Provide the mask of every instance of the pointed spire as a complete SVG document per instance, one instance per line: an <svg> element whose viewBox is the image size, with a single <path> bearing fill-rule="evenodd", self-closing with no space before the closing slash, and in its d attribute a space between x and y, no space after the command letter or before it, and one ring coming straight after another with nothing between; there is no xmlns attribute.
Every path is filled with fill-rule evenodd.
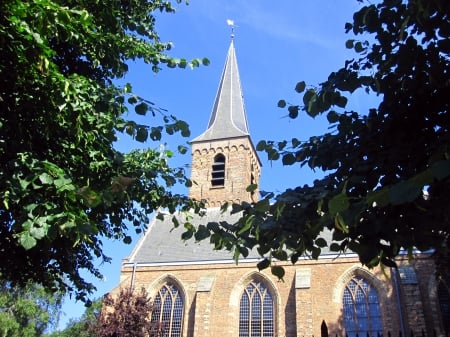
<svg viewBox="0 0 450 337"><path fill-rule="evenodd" d="M249 133L239 74L234 46L233 36L228 50L227 57L213 108L208 125L207 130L202 134L193 140L192 142L212 140L245 136L249 136Z"/></svg>

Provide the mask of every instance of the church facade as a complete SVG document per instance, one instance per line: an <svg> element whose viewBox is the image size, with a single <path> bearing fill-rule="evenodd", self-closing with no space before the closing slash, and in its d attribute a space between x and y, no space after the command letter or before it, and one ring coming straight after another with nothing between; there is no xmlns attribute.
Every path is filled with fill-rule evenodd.
<svg viewBox="0 0 450 337"><path fill-rule="evenodd" d="M319 336L324 321L330 336L374 336L380 334L442 336L450 331L450 294L445 282L438 282L435 277L433 261L427 254L418 254L411 262L406 258L398 258L399 269L381 268L369 269L362 267L355 253L337 255L325 250L318 260L302 259L295 264L281 263L287 273L282 282L265 270L259 272L256 267L259 257L255 251L235 265L230 252L215 251L209 242L181 241L182 229L174 229L170 219L160 220L155 218L150 223L147 231L138 242L129 257L123 260L119 287L146 288L156 307L151 320L162 322L165 328L165 336L177 337L288 336ZM196 225L224 221L233 223L239 216L220 212L220 206L227 202L255 202L259 191L249 192L245 188L251 184L258 184L261 172L261 164L250 137L233 40L229 49L207 130L192 141L192 180L196 182L190 189L190 197L208 201L206 215L202 217L179 215L181 221L189 221Z"/></svg>

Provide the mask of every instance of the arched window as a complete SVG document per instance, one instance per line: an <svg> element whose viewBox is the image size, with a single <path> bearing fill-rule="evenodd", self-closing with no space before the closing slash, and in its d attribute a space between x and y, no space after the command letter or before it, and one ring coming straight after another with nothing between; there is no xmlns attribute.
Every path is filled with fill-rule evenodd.
<svg viewBox="0 0 450 337"><path fill-rule="evenodd" d="M377 336L378 333L382 334L382 324L380 307L377 292L366 280L358 276L354 276L348 283L345 288L343 298L344 321L346 333L348 337L363 336Z"/></svg>
<svg viewBox="0 0 450 337"><path fill-rule="evenodd" d="M216 187L224 186L225 176L225 157L223 154L219 153L214 158L214 162L212 168L211 186Z"/></svg>
<svg viewBox="0 0 450 337"><path fill-rule="evenodd" d="M247 285L242 295L240 303L239 332L239 337L270 337L274 336L274 304L272 296L265 285L257 281L253 281Z"/></svg>
<svg viewBox="0 0 450 337"><path fill-rule="evenodd" d="M438 291L439 306L440 308L441 316L443 327L446 334L447 336L450 331L450 287L449 289L450 280L446 280L446 283L443 279L439 282Z"/></svg>
<svg viewBox="0 0 450 337"><path fill-rule="evenodd" d="M171 283L168 283L162 286L155 298L154 303L155 308L153 312L151 321L161 323L164 337L180 337L182 332L183 312L184 305L181 293L175 285Z"/></svg>

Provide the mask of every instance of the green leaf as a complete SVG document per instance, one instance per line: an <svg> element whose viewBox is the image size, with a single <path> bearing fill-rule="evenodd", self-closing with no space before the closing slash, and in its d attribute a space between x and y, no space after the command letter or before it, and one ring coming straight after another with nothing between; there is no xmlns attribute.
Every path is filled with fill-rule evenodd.
<svg viewBox="0 0 450 337"><path fill-rule="evenodd" d="M21 233L19 237L19 242L22 247L26 250L28 250L32 248L36 245L37 242L35 238L30 235L30 233L26 232L22 233Z"/></svg>
<svg viewBox="0 0 450 337"><path fill-rule="evenodd" d="M254 215L252 215L243 219L245 219L245 221L244 225L237 233L237 235L241 235L246 232L250 229L251 229L253 223L254 217Z"/></svg>
<svg viewBox="0 0 450 337"><path fill-rule="evenodd" d="M288 258L288 256L285 250L280 249L278 250L272 251L272 257L273 257L280 261L286 261Z"/></svg>
<svg viewBox="0 0 450 337"><path fill-rule="evenodd" d="M237 248L242 256L245 258L249 255L249 250L245 247L238 246Z"/></svg>
<svg viewBox="0 0 450 337"><path fill-rule="evenodd" d="M38 240L42 239L43 238L47 235L47 230L43 227L32 227L29 232L32 237Z"/></svg>
<svg viewBox="0 0 450 337"><path fill-rule="evenodd" d="M291 165L295 163L296 163L296 158L292 153L288 153L284 155L283 154L282 161L283 165Z"/></svg>
<svg viewBox="0 0 450 337"><path fill-rule="evenodd" d="M298 117L299 111L299 106L292 106L292 105L288 107L288 112L289 112L288 116L292 119L294 119Z"/></svg>
<svg viewBox="0 0 450 337"><path fill-rule="evenodd" d="M138 97L134 95L128 98L128 103L133 105L137 103L138 101Z"/></svg>
<svg viewBox="0 0 450 337"><path fill-rule="evenodd" d="M270 265L270 261L266 258L264 258L264 259L257 263L257 267L259 271L263 270L269 267Z"/></svg>
<svg viewBox="0 0 450 337"><path fill-rule="evenodd" d="M345 107L347 104L347 98L343 96L340 96L338 100L337 99L336 104L338 107L345 108Z"/></svg>
<svg viewBox="0 0 450 337"><path fill-rule="evenodd" d="M292 143L292 147L294 147L294 148L299 146L301 143L297 138L292 138L291 143Z"/></svg>
<svg viewBox="0 0 450 337"><path fill-rule="evenodd" d="M210 61L209 59L205 57L205 58L202 59L202 63L204 66L208 66L210 65Z"/></svg>
<svg viewBox="0 0 450 337"><path fill-rule="evenodd" d="M126 83L124 87L124 93L131 93L132 91L132 87L130 83Z"/></svg>
<svg viewBox="0 0 450 337"><path fill-rule="evenodd" d="M285 275L285 271L283 267L281 266L272 266L271 269L271 273L275 276L280 280L284 280L283 279Z"/></svg>
<svg viewBox="0 0 450 337"><path fill-rule="evenodd" d="M39 179L42 183L42 184L46 185L45 184L49 185L47 184L53 184L53 178L47 173L41 173L43 174L39 175Z"/></svg>
<svg viewBox="0 0 450 337"><path fill-rule="evenodd" d="M181 131L181 135L184 137L189 137L190 135L190 130L188 124L185 122L180 120L178 121L177 121L176 125Z"/></svg>
<svg viewBox="0 0 450 337"><path fill-rule="evenodd" d="M277 104L278 107L281 108L285 108L287 103L286 102L285 100L279 100Z"/></svg>
<svg viewBox="0 0 450 337"><path fill-rule="evenodd" d="M349 205L349 200L348 196L344 193L339 193L341 194L336 195L331 199L329 200L328 204L328 208L331 216L333 216L339 213L348 209Z"/></svg>
<svg viewBox="0 0 450 337"><path fill-rule="evenodd" d="M314 259L318 259L321 253L321 249L317 247L312 247L311 252L311 257Z"/></svg>
<svg viewBox="0 0 450 337"><path fill-rule="evenodd" d="M184 240L185 241L190 239L191 237L192 239L193 233L192 231L185 231L187 232L183 232L181 236L182 240Z"/></svg>
<svg viewBox="0 0 450 337"><path fill-rule="evenodd" d="M263 199L259 201L254 206L257 211L264 213L269 211L270 207L270 203L269 199Z"/></svg>
<svg viewBox="0 0 450 337"><path fill-rule="evenodd" d="M390 203L394 205L398 205L414 201L418 196L422 194L422 186L409 181L405 181L394 185L390 188L389 195Z"/></svg>
<svg viewBox="0 0 450 337"><path fill-rule="evenodd" d="M295 87L295 91L298 93L300 93L304 91L306 87L306 83L303 81L299 82L298 82Z"/></svg>
<svg viewBox="0 0 450 337"><path fill-rule="evenodd" d="M344 233L348 233L349 232L348 227L345 222L341 214L339 213L337 213L335 217L335 227L340 230L340 231Z"/></svg>
<svg viewBox="0 0 450 337"><path fill-rule="evenodd" d="M64 177L62 177L54 180L54 184L58 190L59 191L72 191L76 190L76 187L73 185L72 180Z"/></svg>
<svg viewBox="0 0 450 337"><path fill-rule="evenodd" d="M191 62L191 67L194 68L199 67L200 63L198 59L193 59Z"/></svg>
<svg viewBox="0 0 450 337"><path fill-rule="evenodd" d="M131 244L132 240L131 236L125 236L123 240L124 243L127 244Z"/></svg>
<svg viewBox="0 0 450 337"><path fill-rule="evenodd" d="M434 177L438 180L442 180L446 178L450 175L450 160L441 160L443 161L438 161L434 163L431 167L431 171L432 171Z"/></svg>
<svg viewBox="0 0 450 337"><path fill-rule="evenodd" d="M256 146L256 150L259 151L263 151L265 150L267 145L265 141L263 140L262 140L258 142Z"/></svg>
<svg viewBox="0 0 450 337"><path fill-rule="evenodd" d="M274 161L279 159L280 155L275 149L270 149L267 153L269 161L270 160L274 160Z"/></svg>
<svg viewBox="0 0 450 337"><path fill-rule="evenodd" d="M182 145L178 145L177 150L178 148L178 152L181 154L183 154L187 153L188 149L187 147Z"/></svg>
<svg viewBox="0 0 450 337"><path fill-rule="evenodd" d="M321 111L321 110L318 104L317 99L318 98L317 94L314 94L309 101L306 108L308 115L310 115L312 117L316 117Z"/></svg>
<svg viewBox="0 0 450 337"><path fill-rule="evenodd" d="M317 92L313 89L308 89L305 93L303 97L303 101L306 106L308 106L310 102L313 98L317 96L316 93Z"/></svg>
<svg viewBox="0 0 450 337"><path fill-rule="evenodd" d="M156 141L160 140L162 135L161 134L161 128L156 127L152 127L151 130L150 134L150 138L154 141Z"/></svg>
<svg viewBox="0 0 450 337"><path fill-rule="evenodd" d="M135 106L135 112L140 115L145 115L147 112L149 107L148 106L145 102L141 102L141 103Z"/></svg>
<svg viewBox="0 0 450 337"><path fill-rule="evenodd" d="M181 58L178 64L178 67L183 69L186 68L186 67L188 63L186 59L182 58L182 60Z"/></svg>
<svg viewBox="0 0 450 337"><path fill-rule="evenodd" d="M388 205L390 201L389 194L389 189L387 188L382 188L380 190L368 193L367 197L365 198L366 202L369 206L373 206L384 207Z"/></svg>
<svg viewBox="0 0 450 337"><path fill-rule="evenodd" d="M247 185L246 192L250 192L250 193L255 191L256 189L257 191L258 185L256 184L252 184L248 186Z"/></svg>
<svg viewBox="0 0 450 337"><path fill-rule="evenodd" d="M336 111L330 111L327 115L327 119L329 123L334 123L338 122L339 118L339 116Z"/></svg>
<svg viewBox="0 0 450 337"><path fill-rule="evenodd" d="M341 246L337 243L332 243L330 246L330 251L337 252L341 250Z"/></svg>
<svg viewBox="0 0 450 337"><path fill-rule="evenodd" d="M322 247L326 247L328 246L327 241L323 238L317 238L315 242L315 244L319 247L324 248Z"/></svg>
<svg viewBox="0 0 450 337"><path fill-rule="evenodd" d="M199 225L198 229L197 230L194 235L194 237L196 241L200 241L205 239L211 236L210 232L205 225Z"/></svg>
<svg viewBox="0 0 450 337"><path fill-rule="evenodd" d="M352 49L354 46L354 40L352 39L350 39L346 41L345 45L347 49Z"/></svg>
<svg viewBox="0 0 450 337"><path fill-rule="evenodd" d="M148 132L147 128L143 127L141 127L137 130L136 134L135 139L140 142L145 142L148 138Z"/></svg>
<svg viewBox="0 0 450 337"><path fill-rule="evenodd" d="M102 199L100 195L98 193L86 186L87 187L80 188L78 192L85 202L87 206L92 208L97 206L101 203Z"/></svg>
<svg viewBox="0 0 450 337"><path fill-rule="evenodd" d="M361 42L357 42L354 46L355 51L358 53L360 53L365 50L365 49L362 44Z"/></svg>

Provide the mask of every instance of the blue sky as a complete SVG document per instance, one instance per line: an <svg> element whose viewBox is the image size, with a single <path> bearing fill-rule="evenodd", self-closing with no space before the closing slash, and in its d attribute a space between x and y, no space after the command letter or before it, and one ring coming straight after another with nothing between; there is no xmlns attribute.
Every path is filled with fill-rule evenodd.
<svg viewBox="0 0 450 337"><path fill-rule="evenodd" d="M155 75L149 67L139 62L131 63L125 82L130 82L137 94L152 101L172 114L189 123L192 136L188 139L165 136L162 141L167 148L176 152L177 145L185 142L202 133L206 128L230 42L230 27L226 24L227 19L235 20L235 46L249 126L254 145L260 140L307 139L311 136L326 132L328 127L324 117L313 118L301 116L295 120L286 119L287 111L276 107L278 100L283 98L290 103L300 104L302 97L294 92L295 84L302 80L313 86L327 79L329 74L343 66L346 59L352 58L354 54L345 48L345 41L353 36L344 34L344 23L352 20L352 15L361 5L355 0L284 0L280 1L266 0L191 0L189 5L177 4L177 13L157 15L157 29L163 41L173 41L172 56L188 58L207 57L211 62L210 66L191 69L164 69ZM280 192L287 188L311 183L315 179L320 178L321 174L299 166L285 167L277 162L271 164L261 152L260 156L263 165L260 186L262 190ZM106 242L105 253L113 258L113 263L99 266L106 279L93 281L98 290L94 297L99 297L117 285L119 281L121 259L127 257L136 241L129 246L118 242ZM63 328L69 319L79 317L84 311L83 304L67 299L63 307L64 313L59 326ZM363 93L355 93L347 107L359 111L370 104L376 100ZM127 152L137 147L158 147L160 143L137 144L124 135L117 144L118 149ZM173 166L190 165L189 153L185 155L177 155L172 162ZM152 124L152 116L147 116L145 123ZM179 187L176 192L187 193L186 189Z"/></svg>

